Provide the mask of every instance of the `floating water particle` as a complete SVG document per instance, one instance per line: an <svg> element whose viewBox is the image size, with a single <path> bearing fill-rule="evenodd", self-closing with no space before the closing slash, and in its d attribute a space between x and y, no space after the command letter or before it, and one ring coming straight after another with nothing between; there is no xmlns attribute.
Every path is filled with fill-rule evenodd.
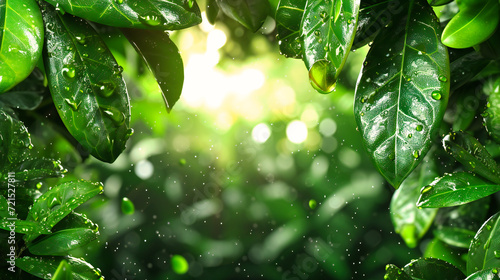
<svg viewBox="0 0 500 280"><path fill-rule="evenodd" d="M316 200L312 199L310 199L308 204L310 208L310 209L314 210L317 206L317 204Z"/></svg>
<svg viewBox="0 0 500 280"><path fill-rule="evenodd" d="M173 271L178 274L185 274L189 269L189 265L185 258L183 256L179 255L174 255L171 260L171 263Z"/></svg>
<svg viewBox="0 0 500 280"><path fill-rule="evenodd" d="M129 198L125 197L122 198L121 209L123 214L130 215L134 214L135 210L135 207L133 203Z"/></svg>

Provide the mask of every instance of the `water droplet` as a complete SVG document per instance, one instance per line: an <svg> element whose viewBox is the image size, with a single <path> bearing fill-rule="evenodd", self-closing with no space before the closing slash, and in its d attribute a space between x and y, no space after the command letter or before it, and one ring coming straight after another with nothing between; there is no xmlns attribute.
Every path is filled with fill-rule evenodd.
<svg viewBox="0 0 500 280"><path fill-rule="evenodd" d="M418 152L417 150L413 152L413 157L416 159L418 159L420 155L419 150Z"/></svg>
<svg viewBox="0 0 500 280"><path fill-rule="evenodd" d="M114 93L116 86L113 82L108 80L104 80L94 85L94 90L100 95L104 97L109 97Z"/></svg>
<svg viewBox="0 0 500 280"><path fill-rule="evenodd" d="M423 125L417 125L416 127L416 131L422 131L423 129Z"/></svg>
<svg viewBox="0 0 500 280"><path fill-rule="evenodd" d="M122 200L121 207L122 213L127 214L125 215L130 215L134 214L135 210L135 207L132 201L130 201L127 197L123 197Z"/></svg>
<svg viewBox="0 0 500 280"><path fill-rule="evenodd" d="M64 101L69 105L71 109L75 111L78 110L80 103L77 104L76 101L68 99L68 98L64 99Z"/></svg>
<svg viewBox="0 0 500 280"><path fill-rule="evenodd" d="M192 8L194 4L194 1L192 0L188 0L189 9L190 8Z"/></svg>
<svg viewBox="0 0 500 280"><path fill-rule="evenodd" d="M315 32L314 30L314 34L317 38L318 37L321 35L320 31L316 30Z"/></svg>
<svg viewBox="0 0 500 280"><path fill-rule="evenodd" d="M442 97L440 91L433 91L431 95L433 99L438 100L440 100Z"/></svg>
<svg viewBox="0 0 500 280"><path fill-rule="evenodd" d="M189 269L189 265L185 258L183 256L179 255L174 255L171 260L171 263L173 271L177 274L185 274Z"/></svg>
<svg viewBox="0 0 500 280"><path fill-rule="evenodd" d="M410 134L412 133L408 134L407 138L408 136L408 138L412 138L412 134Z"/></svg>
<svg viewBox="0 0 500 280"><path fill-rule="evenodd" d="M320 60L315 62L309 71L309 79L311 84L315 89L321 93L328 93L332 92L335 88L336 82L336 72L335 68L331 62L326 60Z"/></svg>
<svg viewBox="0 0 500 280"><path fill-rule="evenodd" d="M493 268L492 271L492 273L497 274L498 272L499 271L495 268Z"/></svg>
<svg viewBox="0 0 500 280"><path fill-rule="evenodd" d="M125 118L124 114L117 109L113 107L108 107L103 110L104 114L105 114L113 121L115 125L119 126L123 124L125 120Z"/></svg>
<svg viewBox="0 0 500 280"><path fill-rule="evenodd" d="M424 187L421 191L421 194L423 194L431 190L432 188L432 186L426 186L428 187Z"/></svg>
<svg viewBox="0 0 500 280"><path fill-rule="evenodd" d="M161 17L157 15L147 15L145 16L139 16L139 19L143 24L151 26L157 26L161 24Z"/></svg>
<svg viewBox="0 0 500 280"><path fill-rule="evenodd" d="M82 44L82 45L86 43L86 39L85 35L79 34L80 35L76 35L75 38L76 39L78 43Z"/></svg>
<svg viewBox="0 0 500 280"><path fill-rule="evenodd" d="M129 128L128 130L127 128L127 134L126 132L127 137L131 137L134 133L134 129L133 128Z"/></svg>
<svg viewBox="0 0 500 280"><path fill-rule="evenodd" d="M447 82L449 80L445 77L447 76L442 75L440 76L439 77L439 81L443 82Z"/></svg>
<svg viewBox="0 0 500 280"><path fill-rule="evenodd" d="M66 77L71 79L75 77L76 71L74 66L70 65L65 65L62 70L62 74Z"/></svg>
<svg viewBox="0 0 500 280"><path fill-rule="evenodd" d="M116 0L114 1L118 4L122 4L123 2L123 0Z"/></svg>
<svg viewBox="0 0 500 280"><path fill-rule="evenodd" d="M316 200L312 199L310 199L308 204L309 204L310 209L314 209L313 210L317 207L317 203Z"/></svg>

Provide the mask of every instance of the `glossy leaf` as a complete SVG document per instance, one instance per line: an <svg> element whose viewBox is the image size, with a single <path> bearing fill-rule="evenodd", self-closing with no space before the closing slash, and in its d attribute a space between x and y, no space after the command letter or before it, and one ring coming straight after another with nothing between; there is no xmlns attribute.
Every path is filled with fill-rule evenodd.
<svg viewBox="0 0 500 280"><path fill-rule="evenodd" d="M357 84L354 108L357 125L364 139L365 148L380 172L396 189L413 170L431 147L432 141L438 130L447 104L449 91L449 80L448 53L446 47L439 41L440 26L432 9L425 0L404 1L404 12L395 21L393 25L383 29L375 39L366 59Z"/></svg>
<svg viewBox="0 0 500 280"><path fill-rule="evenodd" d="M224 14L236 21L251 31L255 32L261 27L270 11L270 3L266 0L240 0L236 1L228 0L216 0L218 5Z"/></svg>
<svg viewBox="0 0 500 280"><path fill-rule="evenodd" d="M93 266L81 259L72 257L35 257L25 256L25 257L16 259L16 266L29 273L43 279L51 279L52 275L54 275L61 261L66 260L71 269L73 280L101 280L103 279L99 271L96 270Z"/></svg>
<svg viewBox="0 0 500 280"><path fill-rule="evenodd" d="M60 116L71 135L82 145L83 149L89 151L94 157L107 162L113 162L124 149L130 133L129 127L130 113L129 99L126 87L122 77L120 68L102 40L92 27L83 20L67 14L63 15L55 11L50 5L44 4L43 14L46 28L46 45L44 58L48 74L48 80L53 100Z"/></svg>
<svg viewBox="0 0 500 280"><path fill-rule="evenodd" d="M469 83L455 90L451 96L449 101L447 110L444 117L445 121L451 125L452 131L467 130L472 123L476 120L480 108L479 103L480 101L475 97L477 85L476 83Z"/></svg>
<svg viewBox="0 0 500 280"><path fill-rule="evenodd" d="M358 24L352 48L355 49L362 47L373 40L383 27L392 23L393 18L398 17L400 13L404 11L404 5L400 4L399 0L387 0L383 1L361 1L361 4L358 17Z"/></svg>
<svg viewBox="0 0 500 280"><path fill-rule="evenodd" d="M174 30L187 28L201 23L201 16L199 8L194 0L191 8L189 4L190 1L180 0L148 0L138 1L116 0L89 1L85 0L46 0L51 4L68 13L95 22L106 25L118 27L131 28Z"/></svg>
<svg viewBox="0 0 500 280"><path fill-rule="evenodd" d="M0 221L0 229L11 231L13 223L15 226L14 230L16 233L36 235L45 234L46 234L50 233L50 229L44 227L41 223L32 221L22 220L17 220L13 221L5 219L1 220Z"/></svg>
<svg viewBox="0 0 500 280"><path fill-rule="evenodd" d="M487 107L483 115L487 130L490 136L498 143L500 143L500 77L494 83L492 88L488 91L488 102Z"/></svg>
<svg viewBox="0 0 500 280"><path fill-rule="evenodd" d="M0 103L0 135L3 137L0 137L0 173L2 173L0 185L6 185L8 180L2 180L7 177L7 172L12 172L11 166L17 166L29 157L29 147L32 147L30 136L24 124L17 118L12 110L5 107Z"/></svg>
<svg viewBox="0 0 500 280"><path fill-rule="evenodd" d="M451 76L452 78L451 83L450 92L453 92L465 84L470 81L483 69L489 64L489 60L485 59L472 48L466 49L449 49L450 61Z"/></svg>
<svg viewBox="0 0 500 280"><path fill-rule="evenodd" d="M94 231L90 229L80 228L72 228L58 231L46 236L41 239L34 242L28 246L30 253L37 255L59 256L63 256L67 255L70 251L80 247L84 246L98 238L99 232Z"/></svg>
<svg viewBox="0 0 500 280"><path fill-rule="evenodd" d="M338 77L345 64L347 57L350 52L356 29L360 4L360 0L334 0L330 1L308 1L303 14L301 26L303 41L303 60L309 72L309 79L312 86L318 91L322 93L328 93L333 91Z"/></svg>
<svg viewBox="0 0 500 280"><path fill-rule="evenodd" d="M467 273L471 274L484 269L491 269L500 267L500 239L497 237L500 233L500 214L498 213L488 219L482 226L476 234L469 248L469 256L467 264Z"/></svg>
<svg viewBox="0 0 500 280"><path fill-rule="evenodd" d="M75 212L72 212L66 216L52 228L53 232L57 232L58 231L67 229L78 228L89 229L95 232L99 231L98 230L98 225L93 222L84 214L79 213Z"/></svg>
<svg viewBox="0 0 500 280"><path fill-rule="evenodd" d="M467 48L479 44L489 38L494 32L499 22L500 4L498 0L486 0L482 1L462 1L458 2L460 10L458 14L454 16L446 26L443 32L442 40L445 45L455 48Z"/></svg>
<svg viewBox="0 0 500 280"><path fill-rule="evenodd" d="M61 164L59 160L48 159L42 158L28 158L14 169L15 175L16 180L23 181L30 181L42 179L50 177L62 177L67 171Z"/></svg>
<svg viewBox="0 0 500 280"><path fill-rule="evenodd" d="M500 272L499 274L500 268L491 268L493 269L489 269L478 271L468 276L465 280L489 280L500 279Z"/></svg>
<svg viewBox="0 0 500 280"><path fill-rule="evenodd" d="M496 31L487 40L483 42L479 45L473 47L481 54L482 58L483 57L487 59L494 60L500 60L500 50L498 49L498 45L500 45L500 28L497 27Z"/></svg>
<svg viewBox="0 0 500 280"><path fill-rule="evenodd" d="M385 269L386 269L386 272L384 276L384 279L389 280L409 280L413 279L400 268L392 264L388 264Z"/></svg>
<svg viewBox="0 0 500 280"><path fill-rule="evenodd" d="M437 175L438 177L437 168L433 160L428 158L428 160L424 162L413 172L409 176L395 192L392 197L390 208L390 212L395 231L401 235L408 247L412 248L416 247L417 243L425 234L431 225L438 209L421 209L417 208L416 203L420 195L420 189L433 181Z"/></svg>
<svg viewBox="0 0 500 280"><path fill-rule="evenodd" d="M5 0L0 3L0 93L7 91L26 78L31 73L40 57L43 45L43 24L40 12L38 6L34 0Z"/></svg>
<svg viewBox="0 0 500 280"><path fill-rule="evenodd" d="M300 28L305 6L307 1L305 0L281 0L277 9L275 18L276 18L277 37L279 41L280 50L283 55L290 58L302 58L303 49L302 48L303 41L301 37L301 30Z"/></svg>
<svg viewBox="0 0 500 280"><path fill-rule="evenodd" d="M216 2L216 0L207 0L206 3L206 12L207 18L210 24L214 25L217 17L219 13L219 7Z"/></svg>
<svg viewBox="0 0 500 280"><path fill-rule="evenodd" d="M414 279L429 279L452 280L462 280L466 277L460 270L451 264L446 262L439 259L429 258L421 258L412 261L403 268L404 272Z"/></svg>
<svg viewBox="0 0 500 280"><path fill-rule="evenodd" d="M59 265L51 280L72 280L73 278L71 268L67 262L66 260L62 260Z"/></svg>
<svg viewBox="0 0 500 280"><path fill-rule="evenodd" d="M476 232L465 229L454 227L442 227L433 231L434 236L447 244L457 247L464 248L468 248Z"/></svg>
<svg viewBox="0 0 500 280"><path fill-rule="evenodd" d="M491 200L490 197L486 197L463 205L452 207L441 208L435 218L435 225L434 236L452 246L464 248L469 248L471 240L486 218Z"/></svg>
<svg viewBox="0 0 500 280"><path fill-rule="evenodd" d="M43 84L44 76L38 68L35 68L34 70L27 78L7 92L0 95L0 102L9 107L14 108L25 110L32 110L39 106L43 99L43 95L47 89Z"/></svg>
<svg viewBox="0 0 500 280"><path fill-rule="evenodd" d="M160 87L166 108L170 112L181 95L184 78L183 62L179 52L175 44L170 40L169 35L162 31L148 30L122 29L123 33L142 57L155 77Z"/></svg>
<svg viewBox="0 0 500 280"><path fill-rule="evenodd" d="M456 173L448 174L442 177L438 178L429 185L422 188L420 197L416 206L423 207L448 207L468 203L490 195L500 190L500 185L494 184L486 181L480 177L468 172L458 172Z"/></svg>
<svg viewBox="0 0 500 280"><path fill-rule="evenodd" d="M51 188L36 200L29 212L27 220L39 222L43 226L50 229L60 221L74 209L89 199L101 192L103 188L101 184L84 181L66 182ZM25 237L25 241L29 243L39 235L30 235Z"/></svg>
<svg viewBox="0 0 500 280"><path fill-rule="evenodd" d="M463 249L452 247L448 245L442 241L436 238L429 242L427 246L423 255L426 258L436 258L442 260L451 264L458 268L462 273L466 273L466 263L463 258L464 253Z"/></svg>
<svg viewBox="0 0 500 280"><path fill-rule="evenodd" d="M471 135L465 132L453 132L443 138L443 146L447 152L451 155L468 170L477 174L495 183L500 184L500 169L495 161L484 147Z"/></svg>
<svg viewBox="0 0 500 280"><path fill-rule="evenodd" d="M447 4L453 1L454 0L428 0L429 4L433 6L439 6Z"/></svg>

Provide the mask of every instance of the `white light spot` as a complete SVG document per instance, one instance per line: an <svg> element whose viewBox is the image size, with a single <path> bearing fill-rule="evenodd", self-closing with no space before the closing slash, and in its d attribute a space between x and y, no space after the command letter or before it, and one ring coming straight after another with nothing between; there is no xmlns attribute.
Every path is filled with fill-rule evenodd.
<svg viewBox="0 0 500 280"><path fill-rule="evenodd" d="M323 136L328 137L332 136L332 135L336 132L337 128L336 122L333 119L327 118L323 120L322 120L319 127L319 131Z"/></svg>
<svg viewBox="0 0 500 280"><path fill-rule="evenodd" d="M303 142L307 139L308 131L306 124L301 121L295 120L288 124L286 131L287 137L292 143L299 144Z"/></svg>
<svg viewBox="0 0 500 280"><path fill-rule="evenodd" d="M138 177L144 180L145 180L151 177L154 171L154 167L152 163L150 161L146 160L142 160L136 164L135 167L135 172Z"/></svg>
<svg viewBox="0 0 500 280"><path fill-rule="evenodd" d="M255 126L252 131L252 136L253 140L257 143L262 143L266 142L269 138L271 134L271 130L270 130L269 126L264 123L260 123Z"/></svg>
<svg viewBox="0 0 500 280"><path fill-rule="evenodd" d="M227 38L225 34L222 30L216 29L214 29L208 33L207 40L207 52L211 50L216 50L222 48L225 44L227 40Z"/></svg>

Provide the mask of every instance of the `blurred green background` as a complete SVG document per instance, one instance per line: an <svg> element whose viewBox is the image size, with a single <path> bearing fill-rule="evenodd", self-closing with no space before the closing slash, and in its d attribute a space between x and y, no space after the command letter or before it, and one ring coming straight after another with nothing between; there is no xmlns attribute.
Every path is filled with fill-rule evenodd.
<svg viewBox="0 0 500 280"><path fill-rule="evenodd" d="M182 96L171 113L167 114L157 84L131 46L118 34L110 34L104 27L99 30L106 38L124 72L132 103L132 126L135 132L129 141L125 152L112 165L90 158L81 165L79 156L65 140L43 123L30 127L35 146L54 145L42 152L48 156L61 157L64 166L73 171L66 179L81 178L104 182L104 193L78 209L100 225L101 238L88 247L74 253L102 270L107 279L125 280L140 279L383 279L385 264L392 263L402 266L420 255L426 240L420 248L408 249L399 236L393 232L388 207L393 190L376 171L364 151L352 114L354 86L367 49L360 49L352 53L334 93L327 95L317 94L309 84L307 72L301 60L287 59L280 55L274 32L274 21L270 18L255 35L229 19L223 18L213 27L205 20L200 26L171 33L171 37L178 46L184 61L185 81ZM176 255L182 256L189 265L188 271L174 271L171 259ZM121 211L124 196L135 204L135 212L129 216Z"/></svg>

